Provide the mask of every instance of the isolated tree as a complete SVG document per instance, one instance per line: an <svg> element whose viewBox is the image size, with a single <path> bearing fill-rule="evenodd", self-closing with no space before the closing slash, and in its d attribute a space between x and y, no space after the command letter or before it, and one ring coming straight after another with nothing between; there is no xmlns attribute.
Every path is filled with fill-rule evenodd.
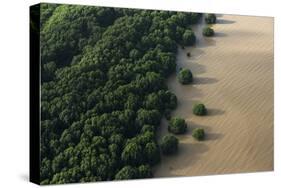
<svg viewBox="0 0 281 188"><path fill-rule="evenodd" d="M214 30L212 28L208 27L204 27L202 33L204 36L209 37L214 36Z"/></svg>
<svg viewBox="0 0 281 188"><path fill-rule="evenodd" d="M199 104L195 104L193 107L193 114L200 116L208 115L207 114L207 110L204 104L200 103Z"/></svg>
<svg viewBox="0 0 281 188"><path fill-rule="evenodd" d="M177 76L178 80L180 83L185 85L186 84L191 84L189 83L193 82L193 76L192 72L188 69L184 69L186 68L182 69L179 71L179 72Z"/></svg>
<svg viewBox="0 0 281 188"><path fill-rule="evenodd" d="M204 129L200 128L197 128L192 131L192 135L195 139L200 140L198 141L204 140L205 136L205 134Z"/></svg>

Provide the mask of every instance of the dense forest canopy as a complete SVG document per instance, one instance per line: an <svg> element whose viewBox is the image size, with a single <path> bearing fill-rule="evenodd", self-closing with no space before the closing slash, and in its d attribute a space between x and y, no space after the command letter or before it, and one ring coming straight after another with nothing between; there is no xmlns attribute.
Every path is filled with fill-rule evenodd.
<svg viewBox="0 0 281 188"><path fill-rule="evenodd" d="M178 44L192 45L195 37L190 28L191 24L197 23L201 15L194 13L124 9L69 5L41 4L41 21L40 25L41 55L41 165L40 175L42 184L81 182L152 177L151 167L159 162L161 149L155 137L157 128L164 114L177 107L177 97L168 90L165 80L176 68L175 57ZM172 144L178 144L173 138L169 138ZM170 152L168 145L165 152Z"/></svg>

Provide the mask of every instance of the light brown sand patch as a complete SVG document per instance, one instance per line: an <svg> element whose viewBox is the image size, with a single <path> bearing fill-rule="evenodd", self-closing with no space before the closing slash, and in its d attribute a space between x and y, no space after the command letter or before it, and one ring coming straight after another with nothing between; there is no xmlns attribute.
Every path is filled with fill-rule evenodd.
<svg viewBox="0 0 281 188"><path fill-rule="evenodd" d="M212 38L204 38L201 34L202 26L196 26L194 29L198 38L198 42L195 48L179 49L177 59L178 66L190 68L195 77L193 85L183 86L178 83L175 74L168 79L168 87L178 96L178 106L173 115L185 118L190 128L187 134L180 136L179 154L171 157L164 157L160 165L155 168L155 176L160 177L215 174L273 170L273 18L242 16L223 15L218 18L218 23L212 26L216 32L216 36ZM203 102L209 108L209 115L205 117L197 117L192 114L192 105L199 101ZM195 141L191 136L191 130L197 127L202 127L206 130L207 136L206 140L202 142ZM167 123L164 119L160 132L160 137L167 133ZM191 52L191 58L186 58L186 52Z"/></svg>

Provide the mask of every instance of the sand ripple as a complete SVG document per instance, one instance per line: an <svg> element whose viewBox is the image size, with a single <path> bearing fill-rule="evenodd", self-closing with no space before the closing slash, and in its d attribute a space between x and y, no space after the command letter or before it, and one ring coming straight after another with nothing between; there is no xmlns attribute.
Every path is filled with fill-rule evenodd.
<svg viewBox="0 0 281 188"><path fill-rule="evenodd" d="M201 36L202 25L194 28L197 33L198 42L196 48L190 48L183 50L179 48L177 62L180 67L187 67L191 69L195 77L194 84L189 86L183 86L177 83L175 74L168 79L168 86L177 95L179 104L173 115L177 115L185 118L191 129L202 126L207 132L207 140L203 142L197 142L191 137L190 132L185 135L179 136L180 142L178 155L162 159L162 163L155 168L155 176L158 177L214 174L273 170L273 65L273 18L242 16L223 15L217 18L219 23L213 26L216 33L216 37L207 39ZM209 109L209 116L203 117L195 117L191 111L192 104L201 100ZM167 123L164 119L159 135L167 134ZM186 58L186 51L191 52L192 57Z"/></svg>

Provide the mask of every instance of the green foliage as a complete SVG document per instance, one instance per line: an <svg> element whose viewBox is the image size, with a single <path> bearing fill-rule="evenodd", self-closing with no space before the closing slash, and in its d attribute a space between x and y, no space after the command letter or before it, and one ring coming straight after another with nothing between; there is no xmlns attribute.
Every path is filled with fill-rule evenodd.
<svg viewBox="0 0 281 188"><path fill-rule="evenodd" d="M208 24L215 24L216 22L216 15L214 14L207 14L205 17L205 22Z"/></svg>
<svg viewBox="0 0 281 188"><path fill-rule="evenodd" d="M171 135L168 135L164 136L161 140L160 147L161 145L161 150L164 155L170 155L176 153L178 149L178 140L175 136Z"/></svg>
<svg viewBox="0 0 281 188"><path fill-rule="evenodd" d="M182 134L186 132L187 130L187 125L184 119L176 117L172 118L169 122L168 129L169 132L176 134Z"/></svg>
<svg viewBox="0 0 281 188"><path fill-rule="evenodd" d="M129 165L140 164L142 161L142 155L141 150L142 150L141 146L136 143L130 143L126 145L122 153L121 158L125 163Z"/></svg>
<svg viewBox="0 0 281 188"><path fill-rule="evenodd" d="M209 37L214 35L214 30L212 28L208 27L204 27L202 33L203 35Z"/></svg>
<svg viewBox="0 0 281 188"><path fill-rule="evenodd" d="M119 179L145 178L152 176L150 168L160 161L160 152L159 145L155 138L156 130L165 112L175 109L177 105L177 97L168 90L165 80L168 76L175 72L176 67L175 58L178 44L191 43L193 39L189 26L198 22L201 14L112 8L71 5L55 5L41 4L41 26L40 30L42 59L41 64L41 141L40 145L41 163L40 180L42 184L79 182L100 181Z"/></svg>
<svg viewBox="0 0 281 188"><path fill-rule="evenodd" d="M185 31L182 37L182 39L183 45L187 46L191 46L195 44L196 39L195 35L193 31L188 29L188 30Z"/></svg>
<svg viewBox="0 0 281 188"><path fill-rule="evenodd" d="M150 164L152 165L157 164L160 160L160 152L159 148L155 142L151 142L146 144L144 149L144 153L146 157L146 161Z"/></svg>
<svg viewBox="0 0 281 188"><path fill-rule="evenodd" d="M181 69L178 74L177 76L178 80L181 84L189 84L193 82L193 76L192 72L188 69Z"/></svg>
<svg viewBox="0 0 281 188"><path fill-rule="evenodd" d="M138 110L136 119L137 123L141 126L145 124L158 125L159 125L161 119L161 115L160 115L159 111L155 110L147 110L140 108L142 109Z"/></svg>
<svg viewBox="0 0 281 188"><path fill-rule="evenodd" d="M198 141L204 140L205 136L205 134L204 129L200 128L197 128L192 131L192 135L195 139L200 140Z"/></svg>
<svg viewBox="0 0 281 188"><path fill-rule="evenodd" d="M207 114L207 110L204 104L200 103L199 104L195 104L193 107L193 114L200 116L208 115Z"/></svg>
<svg viewBox="0 0 281 188"><path fill-rule="evenodd" d="M149 165L142 165L138 167L138 178L152 178L153 176L151 168Z"/></svg>
<svg viewBox="0 0 281 188"><path fill-rule="evenodd" d="M138 172L136 168L130 166L126 166L122 168L115 176L115 180L125 180L138 178Z"/></svg>

